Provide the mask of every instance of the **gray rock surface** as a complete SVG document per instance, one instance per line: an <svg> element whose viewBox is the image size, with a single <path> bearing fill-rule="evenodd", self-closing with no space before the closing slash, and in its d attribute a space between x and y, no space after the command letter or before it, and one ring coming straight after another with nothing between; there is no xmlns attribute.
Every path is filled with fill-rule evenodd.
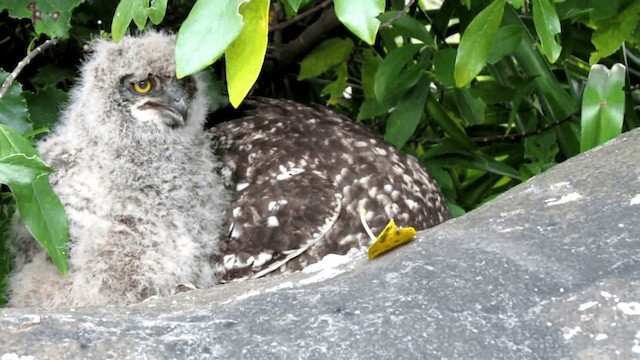
<svg viewBox="0 0 640 360"><path fill-rule="evenodd" d="M640 358L640 131L636 130L602 147L575 158L515 188L482 208L428 231L421 232L416 240L371 262L360 253L347 263L295 274L198 290L127 307L84 308L49 311L34 309L1 309L0 314L0 358L34 355L36 359L91 358L391 358L546 359L569 358Z"/></svg>

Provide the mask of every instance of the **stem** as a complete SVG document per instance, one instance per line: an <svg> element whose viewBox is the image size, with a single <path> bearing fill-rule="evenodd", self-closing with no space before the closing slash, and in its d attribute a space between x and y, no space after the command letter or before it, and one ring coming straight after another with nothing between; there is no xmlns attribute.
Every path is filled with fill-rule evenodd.
<svg viewBox="0 0 640 360"><path fill-rule="evenodd" d="M0 89L0 100L7 93L10 87L15 80L19 75L26 65L28 65L37 55L41 53L49 47L53 45L57 44L58 40L54 39L48 39L42 44L37 47L18 63L16 67L9 75Z"/></svg>

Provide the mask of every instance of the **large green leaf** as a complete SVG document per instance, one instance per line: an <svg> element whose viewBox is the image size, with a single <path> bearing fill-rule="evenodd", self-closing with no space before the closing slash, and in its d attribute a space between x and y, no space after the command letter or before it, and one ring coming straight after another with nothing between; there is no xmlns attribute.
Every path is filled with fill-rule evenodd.
<svg viewBox="0 0 640 360"><path fill-rule="evenodd" d="M11 17L16 18L29 18L34 21L36 34L45 34L52 38L67 38L70 27L70 20L72 11L84 1L82 0L5 0L0 2L0 11L7 9Z"/></svg>
<svg viewBox="0 0 640 360"><path fill-rule="evenodd" d="M225 52L227 84L230 103L237 108L253 86L259 75L263 64L266 52L268 39L269 0L253 0L241 6L240 12L243 17L244 25L240 34L229 47Z"/></svg>
<svg viewBox="0 0 640 360"><path fill-rule="evenodd" d="M55 265L62 274L66 274L68 270L66 251L66 245L68 238L68 223L64 209L60 201L51 188L47 176L40 176L30 183L23 183L17 182L8 184L15 198L21 218L28 230L41 245L45 248ZM39 158L37 150L25 139L10 128L0 124L0 158L21 154L29 158Z"/></svg>
<svg viewBox="0 0 640 360"><path fill-rule="evenodd" d="M583 95L581 119L581 153L617 136L621 133L624 116L625 96L623 89L625 81L625 67L620 64L614 64L610 71L603 65L595 64L591 69Z"/></svg>
<svg viewBox="0 0 640 360"><path fill-rule="evenodd" d="M23 154L14 154L0 158L0 183L9 185L10 189L15 184L27 184L33 181L38 177L52 172L53 170L47 167L38 156L28 157Z"/></svg>
<svg viewBox="0 0 640 360"><path fill-rule="evenodd" d="M522 41L524 39L526 30L523 27L515 25L506 25L499 29L489 52L487 63L491 64L495 64L504 57L513 53L514 53L518 46Z"/></svg>
<svg viewBox="0 0 640 360"><path fill-rule="evenodd" d="M181 26L177 36L176 51L176 72L178 77L182 78L197 72L210 65L223 55L228 46L238 37L242 30L243 24L239 9L240 4L248 0L230 0L226 1L197 0L186 19Z"/></svg>
<svg viewBox="0 0 640 360"><path fill-rule="evenodd" d="M486 64L491 47L497 34L503 16L505 0L496 0L477 15L471 22L464 32L461 38L456 58L454 75L456 86L463 87L469 84L482 69Z"/></svg>
<svg viewBox="0 0 640 360"><path fill-rule="evenodd" d="M28 131L32 129L32 126L30 122L25 99L24 99L20 83L14 82L11 86L8 91L0 100L0 123L8 126L20 133ZM9 74L0 69L0 84L3 84Z"/></svg>
<svg viewBox="0 0 640 360"><path fill-rule="evenodd" d="M361 39L371 45L374 43L380 23L377 16L384 11L385 5L385 0L335 0L334 5L337 18L351 31Z"/></svg>
<svg viewBox="0 0 640 360"><path fill-rule="evenodd" d="M433 61L434 71L436 78L441 84L447 87L451 87L455 86L454 73L454 66L457 52L456 49L450 48L446 48L438 51L434 53L434 57Z"/></svg>
<svg viewBox="0 0 640 360"><path fill-rule="evenodd" d="M354 44L352 40L348 38L344 39L338 38L332 38L323 42L315 48L301 61L300 72L297 79L302 80L315 77L325 72L341 63L345 62L349 57L353 48Z"/></svg>
<svg viewBox="0 0 640 360"><path fill-rule="evenodd" d="M423 75L413 88L404 95L388 118L386 128L384 139L395 146L401 148L413 134L420 120L423 115L426 99L429 92L429 83Z"/></svg>
<svg viewBox="0 0 640 360"><path fill-rule="evenodd" d="M403 71L408 64L412 64L413 57L422 47L422 45L416 44L410 44L395 49L389 53L379 65L375 74L374 81L374 91L378 100L384 104L390 103L394 95L398 95L398 89L393 85L397 83L402 73L406 74L407 70Z"/></svg>
<svg viewBox="0 0 640 360"><path fill-rule="evenodd" d="M66 214L62 204L56 194L53 192L46 176L41 176L34 181L28 184L16 184L10 187L16 201L20 216L29 231L47 252L53 262L61 274L66 275L68 271L68 259L66 253L66 247L68 239L68 224Z"/></svg>
<svg viewBox="0 0 640 360"><path fill-rule="evenodd" d="M547 0L533 0L533 19L536 30L541 42L541 51L552 64L558 59L562 49L560 45L556 42L555 36L561 32L560 21L553 5Z"/></svg>
<svg viewBox="0 0 640 360"><path fill-rule="evenodd" d="M596 46L596 51L592 53L589 60L591 64L598 62L601 58L609 55L613 53L627 40L633 39L635 31L640 20L640 1L636 1L631 2L625 9L614 16L610 18L604 19L596 23L597 28L592 37L592 43Z"/></svg>

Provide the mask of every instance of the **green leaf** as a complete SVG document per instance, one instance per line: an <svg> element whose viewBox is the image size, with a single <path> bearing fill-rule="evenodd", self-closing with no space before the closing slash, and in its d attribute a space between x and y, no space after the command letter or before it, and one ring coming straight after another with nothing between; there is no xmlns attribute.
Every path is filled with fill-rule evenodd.
<svg viewBox="0 0 640 360"><path fill-rule="evenodd" d="M437 101L433 95L427 97L426 105L427 111L431 117L452 139L458 143L460 148L465 149L475 149L476 145L471 140L465 132L459 120L453 117L451 117Z"/></svg>
<svg viewBox="0 0 640 360"><path fill-rule="evenodd" d="M32 125L29 120L29 115L27 111L26 100L25 102L20 84L15 81L11 86L8 91L0 100L0 123L8 126L20 133L31 130L32 129ZM3 84L9 74L0 69L0 84Z"/></svg>
<svg viewBox="0 0 640 360"><path fill-rule="evenodd" d="M163 19L166 13L167 4L167 0L150 0L135 0L121 0L116 9L112 22L112 38L117 42L124 36L132 20L133 20L139 30L143 30L146 26L148 17L153 24L159 24Z"/></svg>
<svg viewBox="0 0 640 360"><path fill-rule="evenodd" d="M297 13L300 7L304 0L286 0L286 3L291 7L293 11Z"/></svg>
<svg viewBox="0 0 640 360"><path fill-rule="evenodd" d="M512 167L489 156L485 154L480 152L473 153L473 159L466 164L472 168L480 170L486 171L491 173L516 179L520 179L520 175L518 171Z"/></svg>
<svg viewBox="0 0 640 360"><path fill-rule="evenodd" d="M591 54L589 61L592 65L604 57L614 53L625 41L630 40L634 38L634 32L637 27L640 20L640 1L632 1L625 9L613 17L601 20L596 23L597 28L592 37L592 43L596 46L596 51Z"/></svg>
<svg viewBox="0 0 640 360"><path fill-rule="evenodd" d="M68 259L66 253L66 246L68 239L68 224L66 214L63 206L59 199L53 191L46 176L41 176L34 181L28 184L15 184L10 188L16 200L17 206L22 220L29 231L47 252L60 273L64 275L68 274Z"/></svg>
<svg viewBox="0 0 640 360"><path fill-rule="evenodd" d="M148 10L149 0L136 0L132 3L133 5L133 20L139 30L143 30L146 26L148 15Z"/></svg>
<svg viewBox="0 0 640 360"><path fill-rule="evenodd" d="M623 89L625 81L625 67L620 64L614 64L610 71L603 65L596 64L592 66L583 95L581 119L581 153L621 134L624 115L625 97Z"/></svg>
<svg viewBox="0 0 640 360"><path fill-rule="evenodd" d="M225 53L227 83L229 94L229 99L232 105L237 108L256 82L262 68L267 47L268 37L269 0L254 0L242 5L240 11L244 21L244 25L240 34L227 49Z"/></svg>
<svg viewBox="0 0 640 360"><path fill-rule="evenodd" d="M336 76L336 80L328 84L322 89L321 93L331 95L327 103L330 105L336 104L338 100L342 98L347 86L348 72L348 67L347 62L343 62L335 68Z"/></svg>
<svg viewBox="0 0 640 360"><path fill-rule="evenodd" d="M19 135L12 129L4 125L0 124L0 158L10 156L16 154L23 154L29 157L39 156L40 155L27 139Z"/></svg>
<svg viewBox="0 0 640 360"><path fill-rule="evenodd" d="M412 44L408 45L405 45L390 52L379 65L374 78L374 91L378 100L383 104L389 103L390 101L397 93L392 84L396 83L404 69L407 65L412 63L413 56L422 48L422 45L416 44Z"/></svg>
<svg viewBox="0 0 640 360"><path fill-rule="evenodd" d="M46 166L39 157L35 156L29 157L23 154L15 154L0 158L0 183L9 185L10 189L15 184L28 184L35 180L37 177L51 173L53 170Z"/></svg>
<svg viewBox="0 0 640 360"><path fill-rule="evenodd" d="M509 1L514 8L521 8L523 6L524 2L524 0L509 0Z"/></svg>
<svg viewBox="0 0 640 360"><path fill-rule="evenodd" d="M447 48L438 51L434 53L433 66L434 64L434 72L437 80L443 85L447 87L451 87L455 86L454 73L454 66L457 52L456 49L451 48Z"/></svg>
<svg viewBox="0 0 640 360"><path fill-rule="evenodd" d="M385 10L385 0L334 0L334 6L337 18L352 32L364 41L370 45L374 44L380 22L376 17Z"/></svg>
<svg viewBox="0 0 640 360"><path fill-rule="evenodd" d="M553 5L547 0L533 0L533 18L536 31L541 41L541 51L546 56L550 63L554 63L558 58L561 52L562 48L556 41L555 36L561 32L560 21Z"/></svg>
<svg viewBox="0 0 640 360"><path fill-rule="evenodd" d="M477 97L467 88L462 89L458 88L454 88L455 101L461 117L471 124L479 124L483 122L486 105L485 101Z"/></svg>
<svg viewBox="0 0 640 360"><path fill-rule="evenodd" d="M138 2L137 0L120 0L112 20L111 33L113 39L116 43L124 36L128 28L130 23L133 19L135 6Z"/></svg>
<svg viewBox="0 0 640 360"><path fill-rule="evenodd" d="M489 52L496 36L503 15L505 0L496 0L477 15L471 22L462 35L459 46L455 63L454 75L456 86L463 87L469 84L482 69L485 65L487 61Z"/></svg>
<svg viewBox="0 0 640 360"><path fill-rule="evenodd" d="M148 16L151 21L154 25L158 25L163 20L166 13L167 4L167 0L151 0L151 4L148 10Z"/></svg>
<svg viewBox="0 0 640 360"><path fill-rule="evenodd" d="M33 15L33 11L29 8L29 4L33 1L29 0L15 0L11 1L3 0L0 4L0 11L7 9L10 17L18 19L27 18L31 18Z"/></svg>
<svg viewBox="0 0 640 360"><path fill-rule="evenodd" d="M61 110L64 104L68 101L69 95L68 93L56 88L53 85L42 89L36 93L24 92L32 122L35 128L42 128L40 127L50 128L57 122Z"/></svg>
<svg viewBox="0 0 640 360"><path fill-rule="evenodd" d="M402 36L419 40L426 44L430 44L433 43L434 38L429 32L424 24L400 10L401 11L389 11L379 16L379 20L384 23L388 21L392 21L391 24L393 28L397 29Z"/></svg>
<svg viewBox="0 0 640 360"><path fill-rule="evenodd" d="M74 79L77 75L76 71L70 67L61 67L58 65L48 64L38 69L37 75L36 75L29 80L37 88L42 88L50 86L54 86L60 83L70 80Z"/></svg>
<svg viewBox="0 0 640 360"><path fill-rule="evenodd" d="M375 74L381 61L380 57L375 54L371 49L367 48L363 48L362 53L363 61L361 69L361 81L363 92L365 99L374 99L376 98L374 90L375 80Z"/></svg>
<svg viewBox="0 0 640 360"><path fill-rule="evenodd" d="M525 36L526 31L523 27L515 25L508 25L500 28L489 52L487 63L491 64L495 64L504 57L515 52L515 51Z"/></svg>
<svg viewBox="0 0 640 360"><path fill-rule="evenodd" d="M16 18L29 18L34 22L36 34L45 34L52 38L67 38L70 27L70 20L72 11L84 1L82 0L4 0L0 5L0 12L4 7L8 10L11 17Z"/></svg>
<svg viewBox="0 0 640 360"><path fill-rule="evenodd" d="M470 91L472 95L480 98L487 104L507 103L513 100L514 94L516 90L514 87L504 85L496 81L490 80L486 81L479 81L472 86Z"/></svg>
<svg viewBox="0 0 640 360"><path fill-rule="evenodd" d="M248 0L213 1L209 0L197 0L186 19L181 26L177 36L176 47L176 72L179 79L195 73L210 65L223 55L228 46L238 37L242 30L243 24L239 11L240 4Z"/></svg>
<svg viewBox="0 0 640 360"><path fill-rule="evenodd" d="M426 100L429 90L429 83L423 76L421 80L417 82L415 86L401 98L398 104L388 118L386 128L384 139L398 148L402 148L407 141L415 131L423 114Z"/></svg>
<svg viewBox="0 0 640 360"><path fill-rule="evenodd" d="M360 107L359 112L357 117L357 121L361 121L367 119L369 119L386 114L389 108L381 104L374 98L372 99L365 99Z"/></svg>
<svg viewBox="0 0 640 360"><path fill-rule="evenodd" d="M333 38L323 42L307 55L302 61L299 74L297 79L302 80L315 77L325 72L341 63L347 61L353 48L354 44L352 40L348 38L344 39L338 38Z"/></svg>
<svg viewBox="0 0 640 360"><path fill-rule="evenodd" d="M62 274L66 274L68 270L67 264L66 245L68 238L68 223L64 209L60 201L51 188L47 176L40 176L28 184L18 183L8 184L15 198L21 218L29 231L40 244L45 248L55 265ZM31 158L39 158L37 150L25 139L10 128L0 124L0 158L6 157L18 154Z"/></svg>
<svg viewBox="0 0 640 360"><path fill-rule="evenodd" d="M556 133L552 131L545 131L545 132L529 137L525 138L524 141L525 158L529 159L536 163L542 164L548 164L555 163L556 155L558 154L559 150L556 137Z"/></svg>

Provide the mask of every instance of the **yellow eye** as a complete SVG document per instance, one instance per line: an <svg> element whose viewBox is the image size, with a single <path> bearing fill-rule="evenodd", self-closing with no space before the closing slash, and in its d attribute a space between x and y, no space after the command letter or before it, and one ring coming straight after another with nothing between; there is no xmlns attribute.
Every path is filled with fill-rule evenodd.
<svg viewBox="0 0 640 360"><path fill-rule="evenodd" d="M151 80L147 79L143 80L135 83L133 83L133 87L136 92L140 94L146 94L150 92L153 88L153 84Z"/></svg>

